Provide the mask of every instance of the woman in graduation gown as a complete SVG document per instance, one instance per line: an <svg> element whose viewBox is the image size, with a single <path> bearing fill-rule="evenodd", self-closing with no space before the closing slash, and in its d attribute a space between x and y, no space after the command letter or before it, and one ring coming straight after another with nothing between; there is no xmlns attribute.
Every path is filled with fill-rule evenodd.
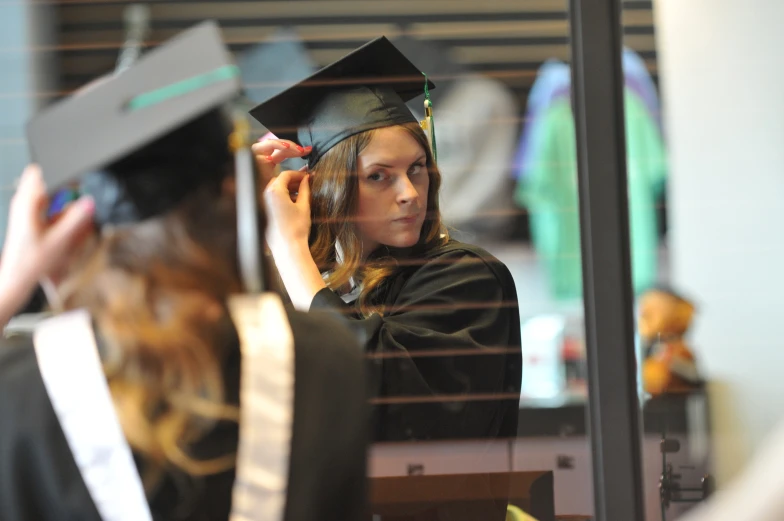
<svg viewBox="0 0 784 521"><path fill-rule="evenodd" d="M206 22L144 56L136 65L86 92L58 103L35 118L29 126L30 143L50 190L78 180L94 206L95 233L67 271L58 291L62 313L38 325L32 338L17 337L0 347L0 519L9 521L86 520L360 520L363 511L367 420L362 356L353 334L332 318L285 310L276 294L257 294L247 249L254 223L263 230L263 217L254 192L242 192L239 185L253 179L252 157L241 141L241 124L232 131L220 107L236 95L239 84L216 25Z"/></svg>
<svg viewBox="0 0 784 521"><path fill-rule="evenodd" d="M259 167L271 178L277 164L291 157L307 158L307 164L299 171L286 171L273 178L264 192L269 216L268 243L287 293L297 309L336 311L362 338L372 363L376 407L375 440L515 437L521 376L520 329L516 289L507 267L483 249L452 240L441 222L438 203L440 176L434 154L438 144L425 133L404 103L434 87L388 40L382 36L254 108L250 113L277 137L253 145Z"/></svg>

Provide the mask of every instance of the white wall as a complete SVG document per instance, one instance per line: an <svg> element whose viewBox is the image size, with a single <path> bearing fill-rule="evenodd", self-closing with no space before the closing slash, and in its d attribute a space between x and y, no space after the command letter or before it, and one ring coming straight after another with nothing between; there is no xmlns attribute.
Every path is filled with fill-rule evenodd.
<svg viewBox="0 0 784 521"><path fill-rule="evenodd" d="M670 206L671 228L670 244L672 277L676 285L696 299L700 308L692 338L707 376L717 382L712 409L715 422L719 478L726 478L735 473L749 453L784 415L784 61L784 0L655 0L660 75L671 160Z"/></svg>

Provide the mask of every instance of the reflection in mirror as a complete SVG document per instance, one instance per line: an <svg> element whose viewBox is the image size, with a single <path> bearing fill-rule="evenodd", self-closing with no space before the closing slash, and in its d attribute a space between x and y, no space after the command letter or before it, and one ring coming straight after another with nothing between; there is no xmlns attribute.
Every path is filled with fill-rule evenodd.
<svg viewBox="0 0 784 521"><path fill-rule="evenodd" d="M404 102L429 89L419 70L387 39L381 36L252 109L251 113L277 137L261 142L256 151L273 144L283 145L282 153L259 158L261 169L294 154L307 157L309 178L300 172L295 201L281 181L294 172L283 172L265 191L269 220L270 249L293 305L310 311L325 310L340 315L362 340L369 359L373 441L382 443L445 440L475 440L470 449L488 453L503 466L488 468L486 472L505 471L509 444L492 440L513 438L517 431L520 378L520 327L515 284L506 266L481 248L452 239L439 211L441 176L435 157L438 135L431 142ZM429 516L432 509L450 518L504 518L510 489L507 482L486 498L410 505L410 516ZM408 470L415 474L425 469L420 462ZM486 483L467 473L465 479Z"/></svg>

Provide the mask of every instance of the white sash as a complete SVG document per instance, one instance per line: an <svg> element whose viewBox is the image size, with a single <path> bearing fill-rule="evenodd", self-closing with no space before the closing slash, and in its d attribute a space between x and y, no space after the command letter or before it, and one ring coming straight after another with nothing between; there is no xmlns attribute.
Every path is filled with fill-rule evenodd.
<svg viewBox="0 0 784 521"><path fill-rule="evenodd" d="M44 321L36 327L34 342L39 369L49 397L73 456L98 512L104 521L152 521L149 508L130 448L123 434L111 397L98 353L89 315L81 310L61 315Z"/></svg>
<svg viewBox="0 0 784 521"><path fill-rule="evenodd" d="M294 361L294 340L283 305L277 295L267 294L258 296L245 295L232 298L229 303L232 317L239 333L242 350L242 369L240 393L241 413L240 432L235 483L233 493L231 521L269 520L276 521L284 519L286 502L293 423L295 366Z"/></svg>
<svg viewBox="0 0 784 521"><path fill-rule="evenodd" d="M50 399L81 474L103 521L151 521L151 515L128 443L122 432L101 365L89 315L84 311L75 311L46 320L37 326L34 339L39 368ZM294 393L294 341L285 311L278 296L267 294L258 296L239 296L231 299L229 306L240 337L242 356L240 389L241 417L236 476L233 492L231 521L283 521L285 513L293 421Z"/></svg>

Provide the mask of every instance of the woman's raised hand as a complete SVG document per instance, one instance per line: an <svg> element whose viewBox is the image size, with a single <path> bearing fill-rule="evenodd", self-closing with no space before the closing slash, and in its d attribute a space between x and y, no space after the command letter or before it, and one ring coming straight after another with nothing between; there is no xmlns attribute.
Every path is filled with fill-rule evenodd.
<svg viewBox="0 0 784 521"><path fill-rule="evenodd" d="M57 276L69 260L70 256L84 241L93 229L94 202L90 198L84 197L68 206L55 222L50 222L45 215L49 200L45 183L37 165L30 165L24 170L15 194L11 202L5 241L0 259L0 328L27 301L41 278Z"/></svg>
<svg viewBox="0 0 784 521"><path fill-rule="evenodd" d="M257 143L253 144L252 148L261 176L261 186L265 187L276 177L279 164L286 159L290 158L307 156L311 151L312 147L303 147L292 141L276 139L263 139Z"/></svg>
<svg viewBox="0 0 784 521"><path fill-rule="evenodd" d="M267 243L274 256L278 252L295 247L306 247L311 227L309 175L305 172L299 171L284 171L268 183L264 191L265 210L267 217ZM295 191L296 195L292 196Z"/></svg>

